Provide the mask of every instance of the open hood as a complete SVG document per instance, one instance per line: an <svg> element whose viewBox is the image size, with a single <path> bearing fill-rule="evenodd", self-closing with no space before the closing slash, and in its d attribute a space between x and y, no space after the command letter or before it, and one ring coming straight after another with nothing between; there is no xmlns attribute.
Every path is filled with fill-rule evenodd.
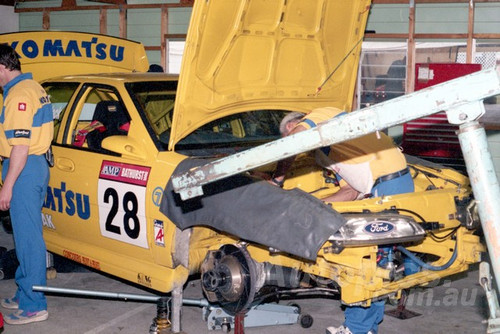
<svg viewBox="0 0 500 334"><path fill-rule="evenodd" d="M170 143L170 150L181 139L197 128L215 119L243 111L262 109L281 109L307 112L316 107L333 106L350 111L354 92L362 40L370 7L370 0L217 0L203 1L195 1L186 42L181 69Z"/></svg>

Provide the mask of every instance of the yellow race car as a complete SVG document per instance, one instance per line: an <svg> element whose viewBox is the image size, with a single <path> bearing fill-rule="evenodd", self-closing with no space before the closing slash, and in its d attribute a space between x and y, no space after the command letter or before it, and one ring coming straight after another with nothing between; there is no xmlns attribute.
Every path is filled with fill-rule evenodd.
<svg viewBox="0 0 500 334"><path fill-rule="evenodd" d="M371 1L233 1L195 1L180 77L156 73L117 73L62 76L45 80L43 85L51 97L55 112L54 163L43 211L44 235L49 250L90 267L164 293L181 288L191 274L200 274L204 291L209 301L220 304L230 315L242 312L271 294L292 293L306 290L338 293L344 303L369 305L373 299L400 296L401 291L467 270L470 264L478 262L484 249L476 232L478 220L468 178L453 170L408 157L416 188L414 193L337 203L324 204L319 199L338 190L330 174L318 168L309 154L301 155L288 175L284 189L273 187L257 176L271 172L275 166L269 165L208 187L201 198L183 202L170 188L170 176L205 162L279 139L279 122L290 111L306 112L318 107L331 106L351 111L361 45Z"/></svg>

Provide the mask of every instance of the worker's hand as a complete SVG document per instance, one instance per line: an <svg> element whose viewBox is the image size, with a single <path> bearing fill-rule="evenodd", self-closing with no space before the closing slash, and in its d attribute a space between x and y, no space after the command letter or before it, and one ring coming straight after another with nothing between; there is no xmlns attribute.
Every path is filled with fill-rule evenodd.
<svg viewBox="0 0 500 334"><path fill-rule="evenodd" d="M12 197L12 189L4 186L0 190L0 210L3 211L8 211L10 208L10 204Z"/></svg>
<svg viewBox="0 0 500 334"><path fill-rule="evenodd" d="M267 181L269 182L267 183L273 184L271 185L277 186L281 188L283 188L284 182L284 177L279 178L273 177Z"/></svg>
<svg viewBox="0 0 500 334"><path fill-rule="evenodd" d="M269 180L271 179L271 175L269 173L265 172L257 171L253 170L248 172L250 176L257 177L265 180Z"/></svg>

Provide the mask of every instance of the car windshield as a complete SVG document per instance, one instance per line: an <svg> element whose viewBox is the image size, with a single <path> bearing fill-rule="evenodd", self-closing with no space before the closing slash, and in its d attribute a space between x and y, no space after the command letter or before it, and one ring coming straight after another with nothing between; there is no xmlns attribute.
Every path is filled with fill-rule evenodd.
<svg viewBox="0 0 500 334"><path fill-rule="evenodd" d="M192 156L212 156L229 154L262 144L266 142L280 138L279 125L286 112L282 110L254 110L228 116L211 122L194 131L176 144L176 152ZM152 81L148 82L131 83L127 85L127 89L137 105L143 112L159 148L162 152L167 149L172 123L175 99L176 81Z"/></svg>
<svg viewBox="0 0 500 334"><path fill-rule="evenodd" d="M176 151L191 156L209 156L230 154L250 148L280 138L279 125L286 112L281 110L254 110L224 117L211 122L199 128L178 142L176 146Z"/></svg>

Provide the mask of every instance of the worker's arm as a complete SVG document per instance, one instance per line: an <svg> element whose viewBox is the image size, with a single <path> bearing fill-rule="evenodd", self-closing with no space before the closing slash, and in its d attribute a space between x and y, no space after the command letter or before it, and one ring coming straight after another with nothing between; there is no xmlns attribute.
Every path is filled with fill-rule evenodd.
<svg viewBox="0 0 500 334"><path fill-rule="evenodd" d="M275 184L278 185L282 185L284 181L286 173L290 168L295 160L296 156L293 156L279 161L277 165L276 169L271 180L270 181ZM287 136L307 130L304 126L300 125L296 126L294 126L294 127L287 135Z"/></svg>
<svg viewBox="0 0 500 334"><path fill-rule="evenodd" d="M29 146L25 145L16 145L12 147L11 155L9 161L9 166L6 177L0 190L0 210L6 211L10 208L10 204L12 197L12 193L13 187L15 183L25 166L28 156Z"/></svg>
<svg viewBox="0 0 500 334"><path fill-rule="evenodd" d="M321 199L322 201L327 202L333 202L352 201L357 199L360 193L353 188L348 184L344 183L339 190L335 193L331 195Z"/></svg>

